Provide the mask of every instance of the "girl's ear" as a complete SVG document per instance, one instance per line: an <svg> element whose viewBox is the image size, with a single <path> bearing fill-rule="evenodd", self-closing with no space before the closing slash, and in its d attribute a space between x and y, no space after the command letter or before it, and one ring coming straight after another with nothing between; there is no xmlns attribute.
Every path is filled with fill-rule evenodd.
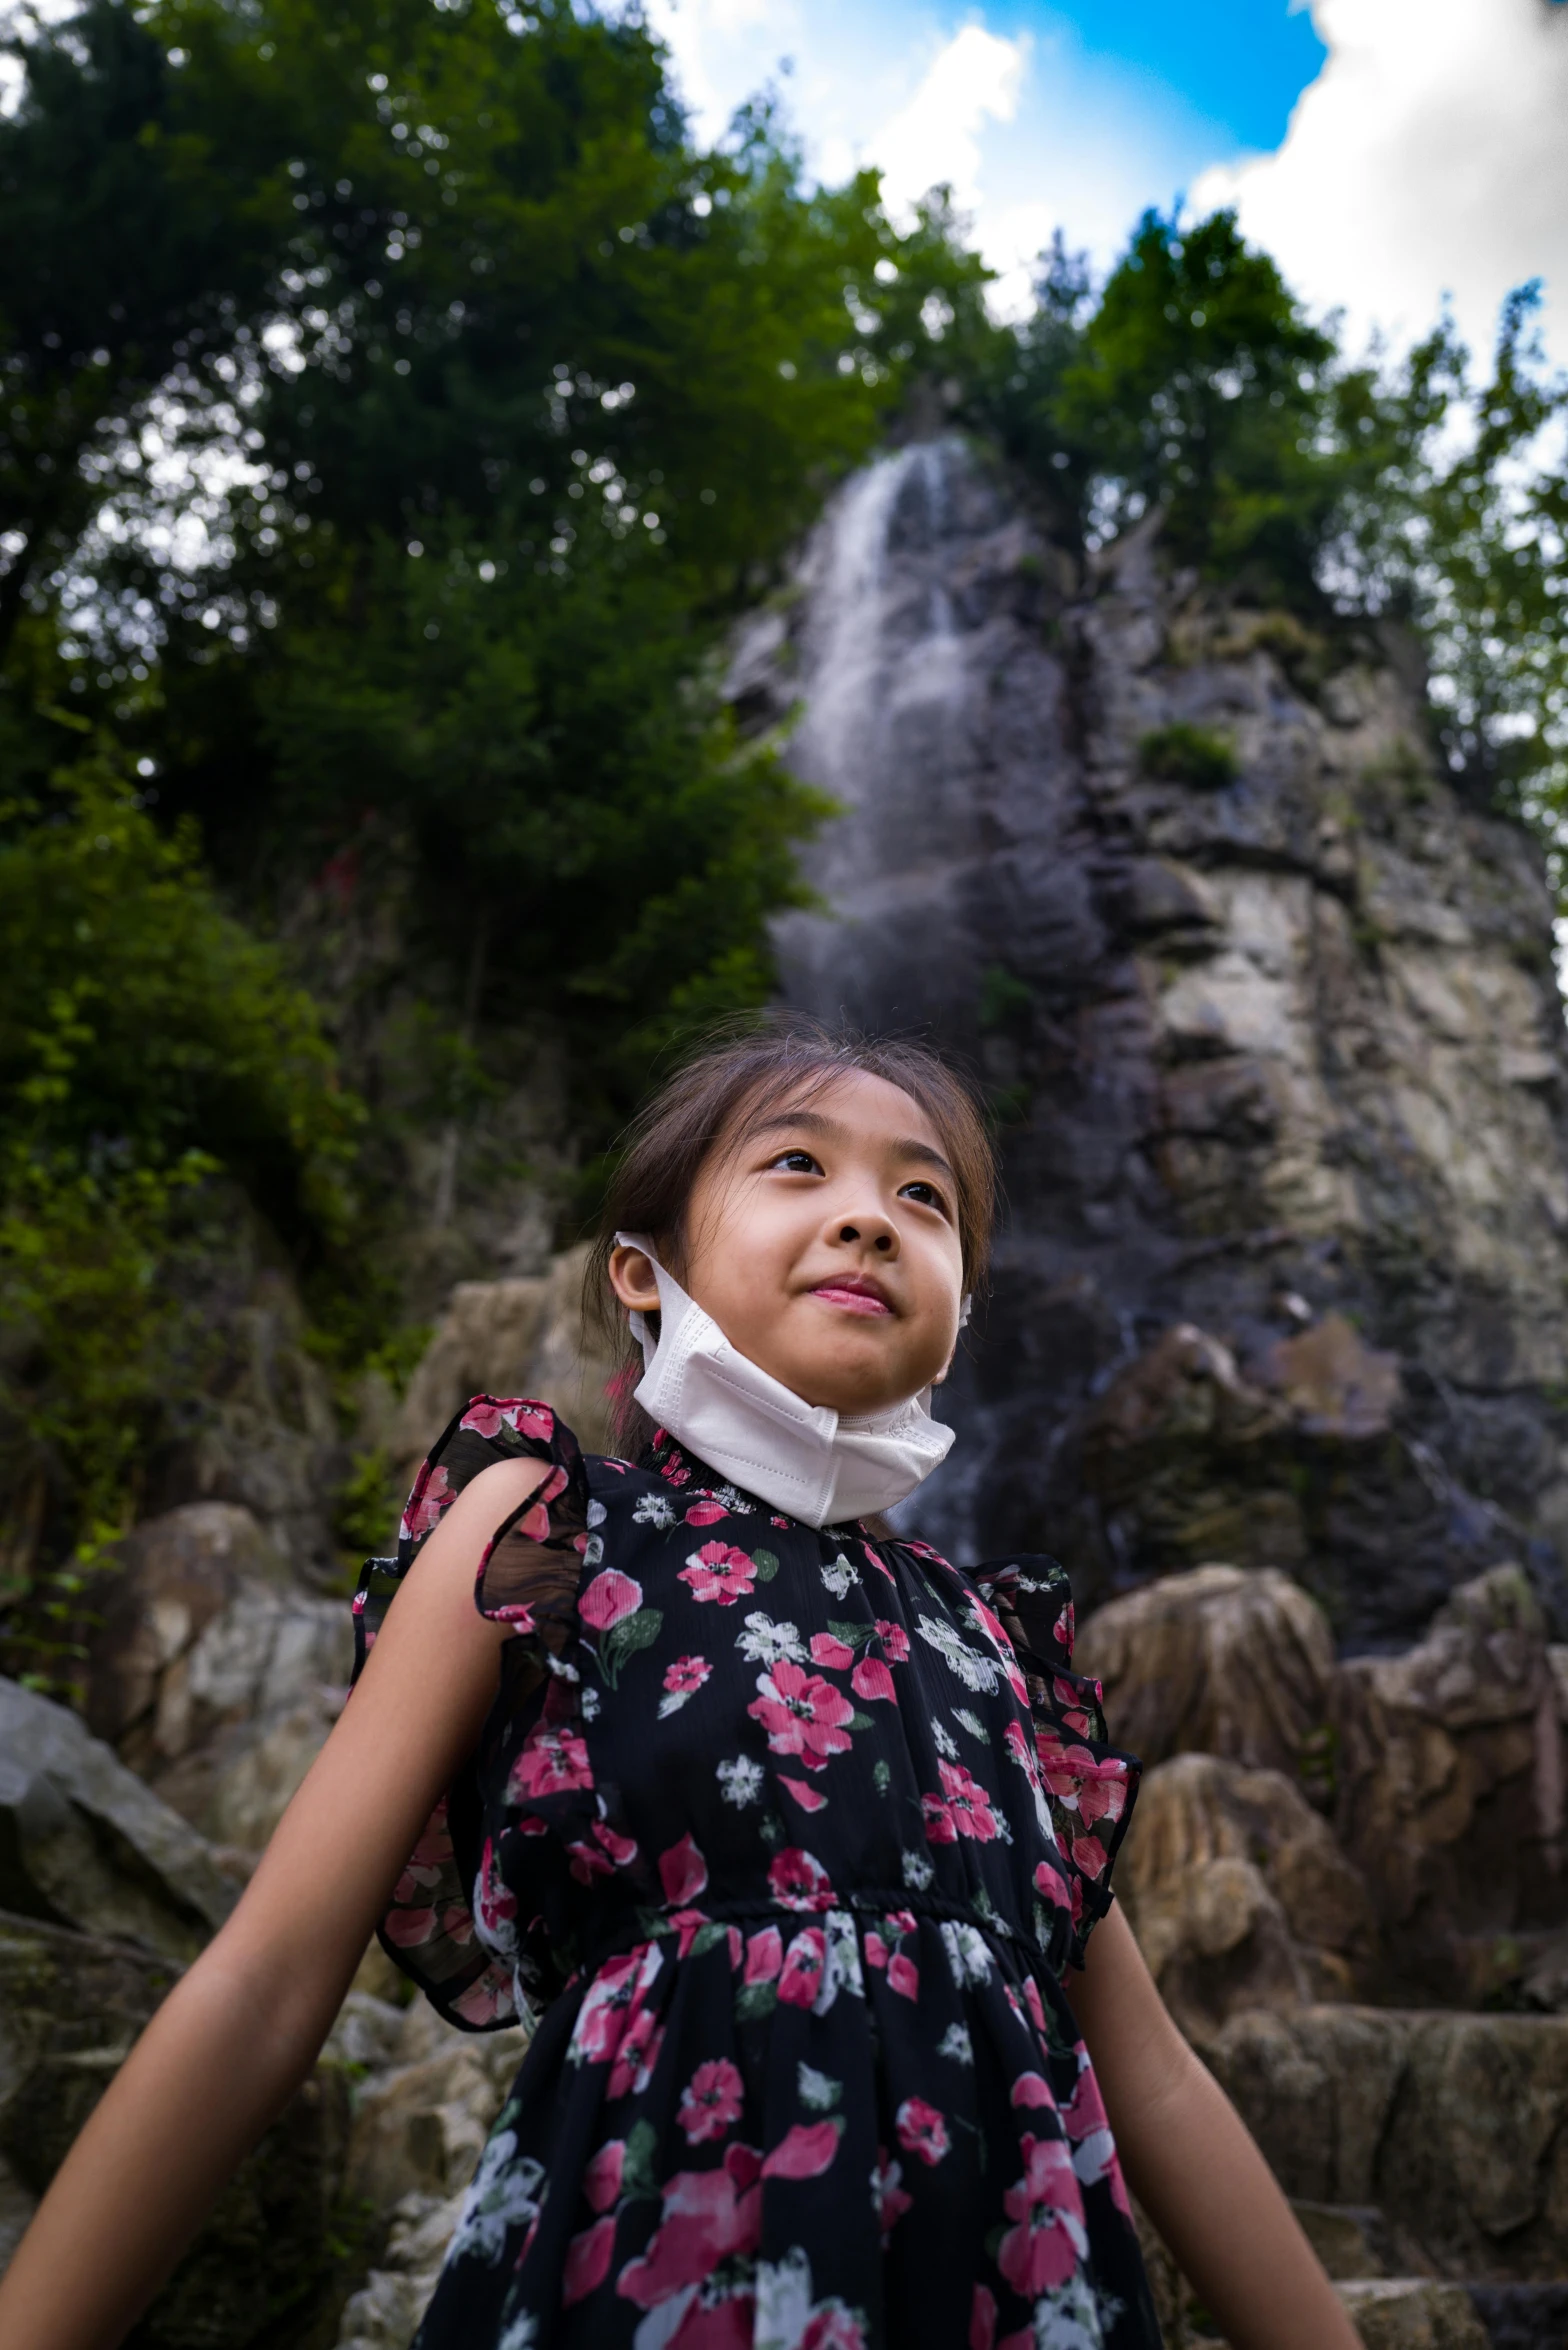
<svg viewBox="0 0 1568 2350"><path fill-rule="evenodd" d="M660 1301L652 1261L644 1249L620 1242L612 1251L608 1263L609 1278L619 1301L630 1310L646 1313L658 1311Z"/></svg>

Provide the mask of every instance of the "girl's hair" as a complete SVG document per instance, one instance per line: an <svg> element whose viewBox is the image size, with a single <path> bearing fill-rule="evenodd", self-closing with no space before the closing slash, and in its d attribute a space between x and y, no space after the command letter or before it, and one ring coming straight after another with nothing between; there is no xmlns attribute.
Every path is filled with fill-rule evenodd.
<svg viewBox="0 0 1568 2350"><path fill-rule="evenodd" d="M915 1041L832 1030L801 1015L782 1013L714 1034L645 1105L624 1134L585 1279L585 1313L619 1361L612 1382L617 1440L628 1453L639 1451L652 1426L631 1395L642 1371L642 1358L608 1280L608 1262L619 1229L649 1236L678 1277L684 1270L685 1218L699 1175L715 1153L739 1150L756 1124L776 1113L781 1102L802 1104L851 1071L871 1074L902 1090L927 1114L953 1169L965 1289L982 1289L989 1260L996 1201L996 1163L987 1125L974 1089L933 1050Z"/></svg>

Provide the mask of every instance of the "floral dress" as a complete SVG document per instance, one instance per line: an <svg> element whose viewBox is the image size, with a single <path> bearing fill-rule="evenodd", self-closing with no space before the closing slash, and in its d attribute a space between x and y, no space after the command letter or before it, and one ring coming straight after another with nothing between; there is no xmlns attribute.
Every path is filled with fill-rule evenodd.
<svg viewBox="0 0 1568 2350"><path fill-rule="evenodd" d="M481 2160L415 2350L856 2350L926 2344L959 2350L1157 2350L1159 2338L1105 2108L1061 1985L1102 1913L1139 1766L1104 1743L1098 1686L1071 1674L1072 1613L1064 1571L1035 1557L960 1572L924 1545L791 1521L729 1486L663 1435L642 1464L585 1456L546 1405L480 1397L448 1429L415 1484L395 1561L372 1561L355 1604L362 1659L418 1548L461 1488L491 1461L525 1454L551 1463L537 1496L498 1526L478 1571L477 1606L509 1629L498 1699L473 1754L411 1857L380 1931L386 1950L454 2024L482 2031L542 2010L525 2060Z"/></svg>

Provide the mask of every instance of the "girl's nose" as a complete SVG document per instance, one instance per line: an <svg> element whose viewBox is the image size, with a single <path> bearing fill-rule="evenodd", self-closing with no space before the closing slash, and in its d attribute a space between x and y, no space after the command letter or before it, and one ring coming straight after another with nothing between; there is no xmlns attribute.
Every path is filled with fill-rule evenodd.
<svg viewBox="0 0 1568 2350"><path fill-rule="evenodd" d="M882 1253L890 1253L894 1246L894 1235L890 1227L883 1225L872 1234L873 1245ZM852 1223L846 1223L841 1226L838 1237L843 1242L857 1242L864 1237L863 1228Z"/></svg>

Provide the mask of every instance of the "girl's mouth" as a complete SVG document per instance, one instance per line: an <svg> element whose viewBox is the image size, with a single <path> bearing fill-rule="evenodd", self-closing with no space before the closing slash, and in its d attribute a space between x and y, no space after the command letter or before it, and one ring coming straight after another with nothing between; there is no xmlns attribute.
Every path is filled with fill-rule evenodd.
<svg viewBox="0 0 1568 2350"><path fill-rule="evenodd" d="M824 1302L846 1312L869 1316L886 1316L891 1314L892 1308L881 1286L871 1276L841 1276L817 1285L811 1293Z"/></svg>

